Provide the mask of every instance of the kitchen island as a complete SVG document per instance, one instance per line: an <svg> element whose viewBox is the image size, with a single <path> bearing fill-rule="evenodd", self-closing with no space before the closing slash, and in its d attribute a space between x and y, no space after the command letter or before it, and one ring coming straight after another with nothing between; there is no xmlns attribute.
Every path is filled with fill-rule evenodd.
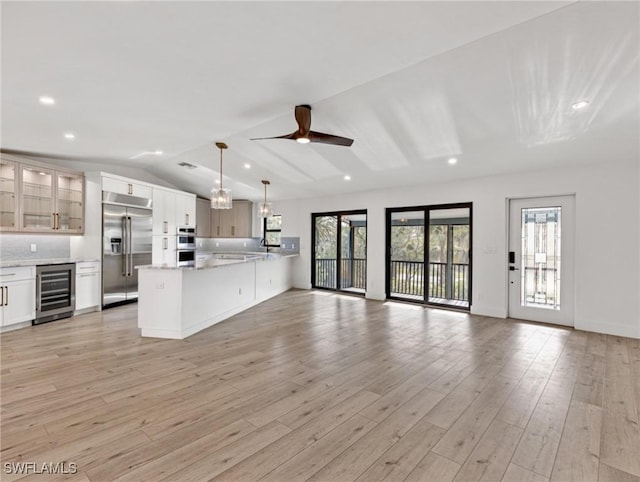
<svg viewBox="0 0 640 482"><path fill-rule="evenodd" d="M138 323L142 336L175 339L183 339L281 293L290 289L292 284L291 266L293 255L269 254L255 255L229 255L197 260L195 267L180 267L168 265L157 265L139 266L139 278Z"/></svg>

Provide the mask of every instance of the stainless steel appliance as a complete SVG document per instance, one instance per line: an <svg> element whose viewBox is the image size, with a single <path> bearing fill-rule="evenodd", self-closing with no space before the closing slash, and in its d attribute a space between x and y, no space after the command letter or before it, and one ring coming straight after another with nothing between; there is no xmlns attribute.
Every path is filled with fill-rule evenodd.
<svg viewBox="0 0 640 482"><path fill-rule="evenodd" d="M196 250L196 227L181 226L177 228L177 239L176 245L178 250Z"/></svg>
<svg viewBox="0 0 640 482"><path fill-rule="evenodd" d="M135 267L141 265L147 265L152 263L152 199L103 191L103 307L137 300L138 294L138 273Z"/></svg>
<svg viewBox="0 0 640 482"><path fill-rule="evenodd" d="M196 227L181 226L177 228L176 251L176 266L195 266L196 252Z"/></svg>
<svg viewBox="0 0 640 482"><path fill-rule="evenodd" d="M69 263L67 264L41 265L36 267L36 318L33 322L34 325L72 316L75 309L75 263Z"/></svg>

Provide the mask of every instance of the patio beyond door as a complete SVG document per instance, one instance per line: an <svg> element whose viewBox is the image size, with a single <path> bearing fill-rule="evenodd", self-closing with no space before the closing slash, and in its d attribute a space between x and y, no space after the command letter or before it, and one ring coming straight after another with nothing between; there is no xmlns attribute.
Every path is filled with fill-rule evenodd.
<svg viewBox="0 0 640 482"><path fill-rule="evenodd" d="M312 215L312 230L314 253L312 264L312 287L319 288L343 291L360 294L364 294L366 289L366 248L367 244L366 211L352 211L336 213L320 213Z"/></svg>
<svg viewBox="0 0 640 482"><path fill-rule="evenodd" d="M387 298L411 301L469 310L471 302L471 273L472 207L471 203L454 204L387 209L387 281L386 292Z"/></svg>

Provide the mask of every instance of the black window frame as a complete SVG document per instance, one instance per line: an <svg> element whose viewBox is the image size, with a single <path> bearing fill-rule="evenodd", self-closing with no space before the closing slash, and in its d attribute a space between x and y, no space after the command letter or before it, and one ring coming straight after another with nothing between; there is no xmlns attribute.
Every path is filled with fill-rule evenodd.
<svg viewBox="0 0 640 482"><path fill-rule="evenodd" d="M263 220L263 231L264 247L272 247L277 248L281 247L282 239L282 234L281 236L282 228L276 229L267 229L267 222L268 218L266 216ZM280 244L267 244L267 233L272 233L274 232L280 233ZM275 214L271 217L280 216L280 227L282 222L282 214Z"/></svg>

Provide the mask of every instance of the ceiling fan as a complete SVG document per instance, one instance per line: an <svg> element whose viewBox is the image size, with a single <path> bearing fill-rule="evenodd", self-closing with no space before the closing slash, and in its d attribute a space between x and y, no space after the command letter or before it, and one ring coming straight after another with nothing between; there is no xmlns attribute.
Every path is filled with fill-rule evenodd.
<svg viewBox="0 0 640 482"><path fill-rule="evenodd" d="M300 143L307 143L312 142L336 145L341 146L351 146L354 141L348 138L333 135L310 130L311 120L311 105L299 105L295 107L295 118L298 125L298 130L290 134L274 137L258 138L254 138L250 140L279 139L288 139L295 140Z"/></svg>

